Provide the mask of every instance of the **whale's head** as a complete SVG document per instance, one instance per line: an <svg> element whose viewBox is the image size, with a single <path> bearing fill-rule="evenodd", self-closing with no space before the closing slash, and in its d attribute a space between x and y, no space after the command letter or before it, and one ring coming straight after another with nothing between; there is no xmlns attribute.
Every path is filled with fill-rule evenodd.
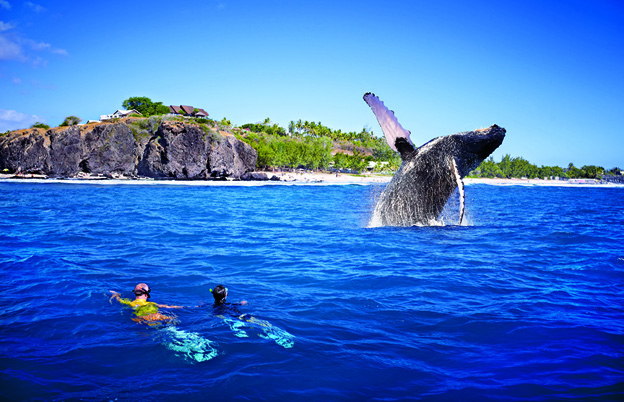
<svg viewBox="0 0 624 402"><path fill-rule="evenodd" d="M487 128L456 134L450 136L453 140L455 149L453 153L460 175L463 177L478 166L484 160L490 156L502 143L505 137L506 130L496 124Z"/></svg>

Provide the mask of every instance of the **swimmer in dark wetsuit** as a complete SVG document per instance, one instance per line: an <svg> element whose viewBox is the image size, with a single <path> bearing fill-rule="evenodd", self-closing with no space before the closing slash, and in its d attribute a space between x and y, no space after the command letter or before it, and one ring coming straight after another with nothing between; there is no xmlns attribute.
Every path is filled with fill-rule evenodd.
<svg viewBox="0 0 624 402"><path fill-rule="evenodd" d="M248 337L247 333L241 329L245 326L243 321L246 314L242 314L237 307L243 305L247 305L246 301L231 303L226 302L228 291L229 290L222 285L217 285L214 289L210 289L211 294L213 295L214 301L213 307L214 313L218 318L220 318L227 324L237 337Z"/></svg>
<svg viewBox="0 0 624 402"><path fill-rule="evenodd" d="M274 326L267 321L258 319L248 314L242 314L237 307L248 304L246 300L236 303L226 303L228 293L226 288L222 285L217 285L214 290L210 289L214 299L214 312L217 317L222 319L230 328L236 337L245 338L249 336L243 328L248 329L258 328L264 333L257 335L262 338L274 340L277 344L286 348L291 348L294 344L294 337L287 332Z"/></svg>
<svg viewBox="0 0 624 402"><path fill-rule="evenodd" d="M150 295L151 290L147 284L143 283L139 283L135 287L133 291L136 297L133 302L126 298L121 298L119 293L114 291L109 291L114 294L111 296L110 301L114 298L122 304L132 307L136 316L132 320L139 323L146 323L149 325L153 325L163 321L173 320L175 317L164 315L158 312L159 308L182 308L182 306L171 306L147 301Z"/></svg>
<svg viewBox="0 0 624 402"><path fill-rule="evenodd" d="M228 289L221 285L217 285L214 290L210 289L214 299L214 307L238 306L247 304L247 302L243 300L243 301L236 303L226 303L226 299L228 294Z"/></svg>

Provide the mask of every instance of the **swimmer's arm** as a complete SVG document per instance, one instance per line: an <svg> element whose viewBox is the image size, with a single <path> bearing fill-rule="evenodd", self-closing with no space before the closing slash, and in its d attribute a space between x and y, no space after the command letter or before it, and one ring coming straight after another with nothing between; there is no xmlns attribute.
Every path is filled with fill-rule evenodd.
<svg viewBox="0 0 624 402"><path fill-rule="evenodd" d="M113 298L114 298L119 301L120 301L120 294L118 292L110 290L110 291L113 295L110 297L109 302L109 303L113 304L112 303Z"/></svg>
<svg viewBox="0 0 624 402"><path fill-rule="evenodd" d="M167 305L161 304L156 304L158 307L163 308L183 308L184 306Z"/></svg>
<svg viewBox="0 0 624 402"><path fill-rule="evenodd" d="M121 298L119 293L111 290L110 292L113 293L113 294L109 300L109 301L112 305L112 300L115 299L121 303L123 304L130 305L131 305L131 302L127 299Z"/></svg>

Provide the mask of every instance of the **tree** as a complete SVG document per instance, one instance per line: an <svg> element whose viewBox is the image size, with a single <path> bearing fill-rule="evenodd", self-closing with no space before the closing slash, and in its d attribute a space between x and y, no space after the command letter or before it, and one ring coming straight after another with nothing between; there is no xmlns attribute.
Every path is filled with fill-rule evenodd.
<svg viewBox="0 0 624 402"><path fill-rule="evenodd" d="M520 177L535 178L538 174L538 169L536 166L531 164L527 161L520 157L511 159L511 177Z"/></svg>
<svg viewBox="0 0 624 402"><path fill-rule="evenodd" d="M491 155L489 158L483 161L480 165L475 171L476 172L478 171L480 177L492 178L497 177L502 177L503 173L499 167L494 161L493 157Z"/></svg>
<svg viewBox="0 0 624 402"><path fill-rule="evenodd" d="M343 169L347 167L347 155L343 153L339 152L334 155L333 159L334 163L334 167L337 169Z"/></svg>
<svg viewBox="0 0 624 402"><path fill-rule="evenodd" d="M573 163L569 163L567 172L567 176L570 178L584 178L584 172L573 165Z"/></svg>
<svg viewBox="0 0 624 402"><path fill-rule="evenodd" d="M509 178L511 178L511 157L509 154L505 154L502 158L500 163L498 165L504 177Z"/></svg>
<svg viewBox="0 0 624 402"><path fill-rule="evenodd" d="M50 128L50 126L46 124L40 122L36 122L30 127L33 128L41 128L46 129L46 130Z"/></svg>
<svg viewBox="0 0 624 402"><path fill-rule="evenodd" d="M73 116L69 116L65 118L65 120L60 125L60 127L69 126L73 126L78 124L82 121L79 117Z"/></svg>
<svg viewBox="0 0 624 402"><path fill-rule="evenodd" d="M144 117L148 117L154 115L159 115L166 114L170 112L169 107L162 105L162 102L153 102L150 98L146 97L131 97L123 101L122 107L128 110L134 109L141 113Z"/></svg>
<svg viewBox="0 0 624 402"><path fill-rule="evenodd" d="M553 172L553 168L548 166L541 166L543 167L539 168L539 172L538 174L539 178L544 179L550 178L552 176L556 176Z"/></svg>
<svg viewBox="0 0 624 402"><path fill-rule="evenodd" d="M273 135L286 136L286 132L283 128L276 124L270 124L270 119L266 118L263 123L248 123L244 124L240 127L244 129L248 129L250 131L258 133L265 133L269 135Z"/></svg>
<svg viewBox="0 0 624 402"><path fill-rule="evenodd" d="M603 167L591 165L585 165L580 169L584 172L584 176L588 178L596 178L599 176L603 175L605 170Z"/></svg>
<svg viewBox="0 0 624 402"><path fill-rule="evenodd" d="M562 168L558 166L553 166L552 168L552 172L553 176L558 177L566 177L566 176Z"/></svg>

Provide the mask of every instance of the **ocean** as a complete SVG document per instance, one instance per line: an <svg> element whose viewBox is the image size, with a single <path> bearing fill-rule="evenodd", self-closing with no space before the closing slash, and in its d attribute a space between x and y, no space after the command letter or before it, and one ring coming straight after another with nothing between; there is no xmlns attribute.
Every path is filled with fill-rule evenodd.
<svg viewBox="0 0 624 402"><path fill-rule="evenodd" d="M332 185L183 186L166 184L40 183L3 181L0 190L0 399L10 401L620 401L624 397L624 188L466 185L466 224L452 224L452 206L445 225L426 227L366 227L376 200L384 185ZM133 287L143 281L151 287L151 302L185 307L159 311L174 318L158 326L135 322L133 311L110 298L112 289L131 299ZM228 288L228 302L247 301L246 305L230 306L226 313L213 308L210 290L220 283Z"/></svg>

